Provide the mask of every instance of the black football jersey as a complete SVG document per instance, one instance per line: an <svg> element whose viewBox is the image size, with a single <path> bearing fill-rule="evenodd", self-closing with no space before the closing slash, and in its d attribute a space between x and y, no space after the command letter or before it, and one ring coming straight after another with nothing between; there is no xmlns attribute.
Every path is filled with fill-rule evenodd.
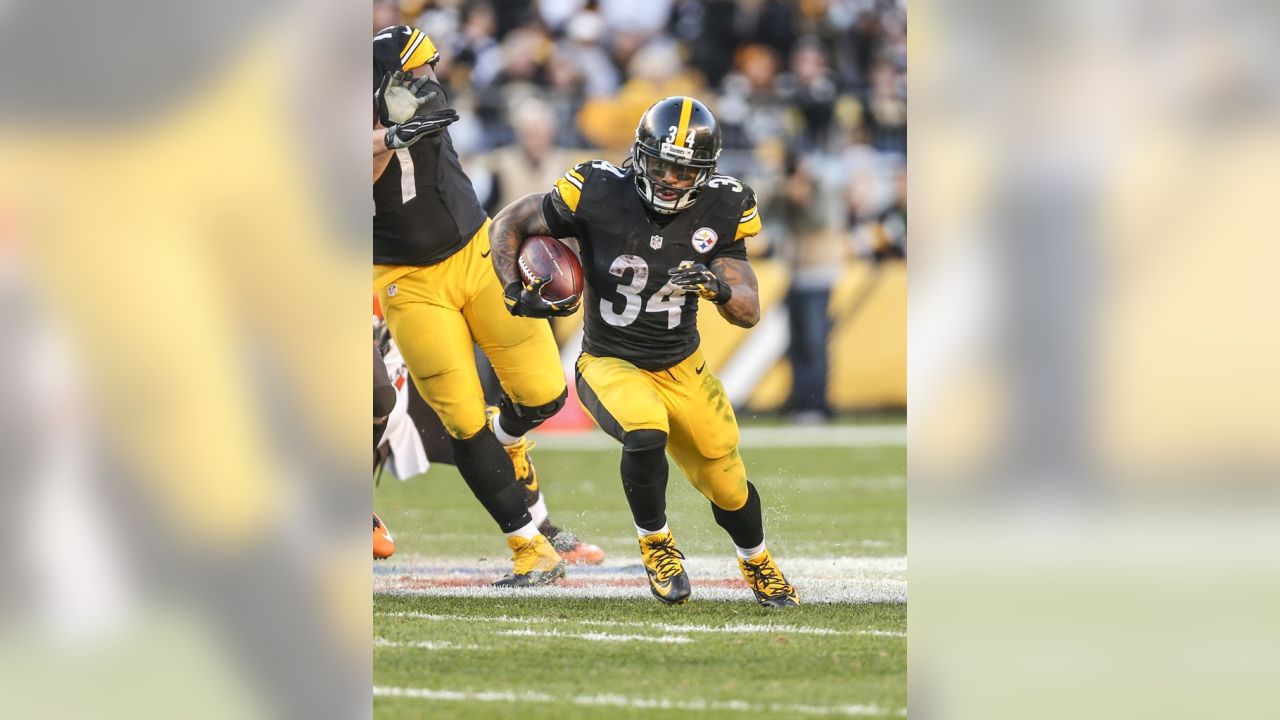
<svg viewBox="0 0 1280 720"><path fill-rule="evenodd" d="M487 218L469 179L464 173L447 131L434 138L424 138L408 148L396 150L386 169L373 185L375 212L373 222L374 264L426 266L441 262L465 246Z"/></svg>
<svg viewBox="0 0 1280 720"><path fill-rule="evenodd" d="M663 224L650 217L636 189L633 172L603 160L581 163L557 180L544 208L553 232L562 237L575 236L579 241L586 284L583 306L585 317L584 351L597 356L619 357L651 372L668 368L688 357L700 346L696 323L699 300L697 293L685 293L670 282L668 271L686 260L709 266L716 257L746 258L744 239L759 232L760 226L754 191L730 176L714 175L694 206L677 214Z"/></svg>

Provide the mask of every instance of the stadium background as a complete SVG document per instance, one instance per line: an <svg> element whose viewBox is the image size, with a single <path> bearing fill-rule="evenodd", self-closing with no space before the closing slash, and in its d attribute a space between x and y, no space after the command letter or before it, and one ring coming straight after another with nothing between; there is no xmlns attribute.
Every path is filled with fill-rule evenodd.
<svg viewBox="0 0 1280 720"><path fill-rule="evenodd" d="M751 184L759 198L765 230L747 243L761 286L762 320L751 332L735 328L705 312L700 323L704 349L737 407L750 411L784 412L797 421L818 422L843 411L906 408L906 8L899 0L759 1L498 0L494 2L380 0L374 3L373 30L402 22L426 30L442 52L436 71L462 118L449 130L477 193L491 215L526 193L546 191L563 170L584 159L600 157L620 164L629 151L637 118L656 98L689 94L707 102L722 124L725 143L719 170ZM581 341L581 317L556 320L555 331L568 371ZM560 423L590 424L574 402Z"/></svg>

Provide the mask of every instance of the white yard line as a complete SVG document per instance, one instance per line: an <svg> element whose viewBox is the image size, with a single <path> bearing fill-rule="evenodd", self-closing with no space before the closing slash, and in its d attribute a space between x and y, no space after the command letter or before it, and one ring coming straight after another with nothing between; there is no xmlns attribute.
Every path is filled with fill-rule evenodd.
<svg viewBox="0 0 1280 720"><path fill-rule="evenodd" d="M863 557L814 557L777 555L778 563L790 580L793 575L798 579L808 577L906 579L907 556ZM378 570L405 573L446 571L463 572L473 569L488 572L496 569L510 571L510 558L496 556L483 561L465 558L430 557L421 555L398 555L380 564ZM701 578L740 578L741 574L734 555L730 552L717 555L689 555L682 563L695 583ZM604 575L611 571L644 577L637 551L636 556L607 558L600 566L573 566L567 571L573 577L575 569L580 569L579 577Z"/></svg>
<svg viewBox="0 0 1280 720"><path fill-rule="evenodd" d="M374 647L405 649L446 650L456 649L465 650L477 650L482 648L478 645L454 643L450 641L395 641L383 638L374 638L373 643Z"/></svg>
<svg viewBox="0 0 1280 720"><path fill-rule="evenodd" d="M662 636L602 633L598 632L578 633L572 633L554 630L537 631L525 628L498 632L494 634L506 636L566 638L610 642L648 642L666 644L687 644L693 642L689 637L678 635Z"/></svg>
<svg viewBox="0 0 1280 720"><path fill-rule="evenodd" d="M491 622L525 624L574 624L587 626L646 629L658 630L670 633L721 633L725 634L756 633L778 634L783 633L817 635L871 635L893 637L906 637L906 633L873 629L846 630L823 627L812 627L786 624L736 623L720 626L661 623L657 622L578 619L563 620L538 616L519 617L506 615L484 616L449 614L436 614L411 611L375 613L380 616L428 620L441 622L482 623ZM535 631L525 630L505 634L522 635L532 635Z"/></svg>
<svg viewBox="0 0 1280 720"><path fill-rule="evenodd" d="M459 586L416 588L403 588L378 583L375 587L375 593L393 596L413 597L419 596L491 599L512 599L526 597L566 599L653 600L647 587L611 586L554 586L526 589L468 585ZM906 582L883 581L801 586L800 593L802 602L808 604L905 604L907 600ZM754 604L750 591L746 588L699 587L695 582L692 601L736 602Z"/></svg>
<svg viewBox="0 0 1280 720"><path fill-rule="evenodd" d="M906 424L887 424L883 425L851 425L751 427L742 428L740 432L740 445L749 448L842 447L897 447L907 445ZM609 450L620 451L621 444L598 429L579 433L533 433L531 437L537 440L539 448L555 450Z"/></svg>
<svg viewBox="0 0 1280 720"><path fill-rule="evenodd" d="M486 561L408 556L379 567L374 579L374 591L380 594L494 598L527 596L577 598L646 599L650 597L641 567L634 558L611 559L601 566L570 568L565 582L542 588L510 589L489 587L487 583L509 569L509 562L502 558L491 558ZM905 603L907 599L906 558L902 556L829 558L809 557L784 557L779 560L788 577L798 587L802 603ZM742 583L736 560L722 556L693 556L685 560L685 567L692 579L694 600L751 601L751 593Z"/></svg>
<svg viewBox="0 0 1280 720"><path fill-rule="evenodd" d="M596 707L614 707L648 709L695 711L728 711L758 713L832 716L906 716L906 709L891 710L868 704L818 705L768 704L718 700L649 698L609 694L566 696L559 697L540 692L480 691L466 691L376 686L372 689L374 696L447 701L549 703Z"/></svg>

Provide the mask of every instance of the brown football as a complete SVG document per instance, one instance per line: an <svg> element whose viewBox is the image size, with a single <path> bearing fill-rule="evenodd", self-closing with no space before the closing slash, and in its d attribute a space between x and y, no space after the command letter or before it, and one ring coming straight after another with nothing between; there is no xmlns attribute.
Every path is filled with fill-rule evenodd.
<svg viewBox="0 0 1280 720"><path fill-rule="evenodd" d="M541 289L541 296L549 302L558 302L582 293L584 284L582 267L577 257L571 249L557 239L547 236L530 236L522 243L518 259L518 264L524 283L529 284L537 277L549 277L550 279Z"/></svg>

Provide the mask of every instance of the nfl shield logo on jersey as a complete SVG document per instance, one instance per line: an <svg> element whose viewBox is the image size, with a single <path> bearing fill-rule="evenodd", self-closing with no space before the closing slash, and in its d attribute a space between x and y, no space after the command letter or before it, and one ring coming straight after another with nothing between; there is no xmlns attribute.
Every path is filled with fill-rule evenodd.
<svg viewBox="0 0 1280 720"><path fill-rule="evenodd" d="M714 230L708 227L703 227L695 231L692 238L693 245L697 252L702 253L708 252L715 244L718 238Z"/></svg>
<svg viewBox="0 0 1280 720"><path fill-rule="evenodd" d="M652 235L650 241L650 245L652 249L657 250L661 248L663 243L663 237L659 235Z"/></svg>

